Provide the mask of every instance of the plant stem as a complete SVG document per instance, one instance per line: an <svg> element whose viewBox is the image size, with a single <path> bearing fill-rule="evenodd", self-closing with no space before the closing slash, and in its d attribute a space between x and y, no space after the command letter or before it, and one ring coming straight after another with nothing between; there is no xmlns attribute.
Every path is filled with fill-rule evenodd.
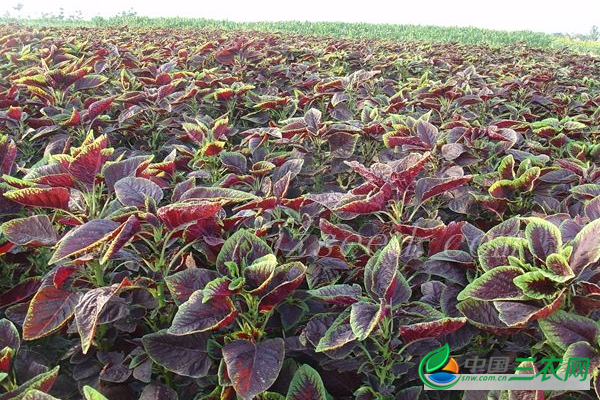
<svg viewBox="0 0 600 400"><path fill-rule="evenodd" d="M97 287L103 287L105 286L104 275L104 271L103 267L100 263L99 261L94 261L94 274L95 282Z"/></svg>
<svg viewBox="0 0 600 400"><path fill-rule="evenodd" d="M164 307L166 305L165 294L164 286L164 282L162 280L157 283L157 297L159 305L159 309Z"/></svg>

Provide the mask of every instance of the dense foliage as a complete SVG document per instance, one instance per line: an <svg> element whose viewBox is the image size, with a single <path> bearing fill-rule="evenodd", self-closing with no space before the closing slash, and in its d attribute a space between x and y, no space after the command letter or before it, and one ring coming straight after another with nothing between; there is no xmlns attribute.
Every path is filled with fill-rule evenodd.
<svg viewBox="0 0 600 400"><path fill-rule="evenodd" d="M454 27L415 25L332 22L280 21L242 22L226 20L214 20L202 18L168 17L154 17L138 16L135 12L129 11L107 18L98 16L87 20L78 15L44 14L39 18L19 18L8 15L0 16L0 23L17 24L27 27L83 27L102 28L120 26L143 28L213 29L241 32L249 30L254 31L287 33L305 35L320 35L344 38L373 38L385 40L410 41L474 44L484 44L494 46L503 46L509 44L519 43L540 48L567 48L593 54L600 54L600 42L597 37L597 31L593 26L590 34L573 36L559 33L549 34L524 30L518 31L502 31L470 27Z"/></svg>
<svg viewBox="0 0 600 400"><path fill-rule="evenodd" d="M276 34L162 29L44 29L31 31L3 25L0 30L0 223L0 400L19 399L270 399L388 399L463 398L462 392L423 392L416 366L424 355L446 343L459 363L467 357L590 357L594 389L578 393L481 392L464 394L464 398L559 399L594 399L600 392L600 165L600 58L563 51L546 51L519 45L501 48L471 45L331 39Z"/></svg>

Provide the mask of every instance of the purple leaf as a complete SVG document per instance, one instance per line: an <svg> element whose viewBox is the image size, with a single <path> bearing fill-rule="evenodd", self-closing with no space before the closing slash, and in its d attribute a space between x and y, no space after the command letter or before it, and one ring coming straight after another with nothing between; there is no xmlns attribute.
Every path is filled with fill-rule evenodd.
<svg viewBox="0 0 600 400"><path fill-rule="evenodd" d="M140 171L146 168L152 160L152 156L134 156L118 162L107 162L104 166L102 172L106 184L110 191L113 191L115 183L123 178L136 175Z"/></svg>
<svg viewBox="0 0 600 400"><path fill-rule="evenodd" d="M68 232L58 243L57 248L51 259L49 261L49 265L64 260L69 257L79 256L90 252L96 249L105 243L112 239L112 235L120 225L116 222L106 219L92 220Z"/></svg>
<svg viewBox="0 0 600 400"><path fill-rule="evenodd" d="M168 387L161 384L155 383L151 383L145 387L140 396L139 400L178 400L178 396L176 391Z"/></svg>
<svg viewBox="0 0 600 400"><path fill-rule="evenodd" d="M573 251L570 258L570 265L575 274L579 274L586 266L596 262L600 259L600 219L598 219L588 224L578 233L573 241Z"/></svg>
<svg viewBox="0 0 600 400"><path fill-rule="evenodd" d="M157 204L163 199L163 193L161 188L155 183L148 179L136 177L125 177L116 182L114 186L114 190L117 198L124 206L132 206L142 208L145 206L146 198L152 198Z"/></svg>
<svg viewBox="0 0 600 400"><path fill-rule="evenodd" d="M20 338L19 333L13 323L6 319L0 319L0 352L7 347L11 349L16 353L17 353L20 347Z"/></svg>
<svg viewBox="0 0 600 400"><path fill-rule="evenodd" d="M401 251L400 245L396 237L393 237L387 245L375 256L370 259L365 268L364 275L364 283L367 293L375 300L383 299L390 300L398 284L402 287L403 291L406 295L401 297L407 299L410 295L410 289L403 277L398 274Z"/></svg>
<svg viewBox="0 0 600 400"><path fill-rule="evenodd" d="M192 294L190 298L180 306L174 317L172 324L168 331L172 335L185 335L216 330L233 322L237 313L230 298L217 298L203 303L203 290L198 290Z"/></svg>
<svg viewBox="0 0 600 400"><path fill-rule="evenodd" d="M164 278L168 288L173 298L178 305L188 300L192 294L198 290L202 290L210 282L218 277L218 273L216 271L200 268L191 268L173 274Z"/></svg>
<svg viewBox="0 0 600 400"><path fill-rule="evenodd" d="M104 287L93 289L85 293L77 305L75 312L75 319L81 339L82 354L86 354L91 346L96 330L100 316L105 306L109 301L114 296L125 286L130 284L126 277L120 284L115 284L108 287Z"/></svg>
<svg viewBox="0 0 600 400"><path fill-rule="evenodd" d="M528 222L525 231L525 236L527 239L531 253L541 260L545 261L550 254L558 253L562 246L561 232L557 226L550 222L544 220L540 218L531 217L526 219Z"/></svg>
<svg viewBox="0 0 600 400"><path fill-rule="evenodd" d="M321 336L315 350L317 352L325 352L339 349L348 344L356 340L356 337L350 325L350 309L346 309L339 315L327 329L325 333Z"/></svg>
<svg viewBox="0 0 600 400"><path fill-rule="evenodd" d="M513 281L517 277L521 276L524 272L521 268L506 266L501 266L489 270L469 284L456 298L460 301L469 298L488 301L495 300L522 300L526 299L522 291Z"/></svg>
<svg viewBox="0 0 600 400"><path fill-rule="evenodd" d="M229 377L238 396L245 400L251 400L271 387L277 378L282 367L285 354L285 350L284 341L280 338L275 338L256 343L246 340L236 340L228 343L223 347L222 352Z"/></svg>
<svg viewBox="0 0 600 400"><path fill-rule="evenodd" d="M573 343L580 341L584 341L595 345L600 334L598 324L592 319L564 311L560 310L544 319L539 320L539 325L546 338L564 350Z"/></svg>
<svg viewBox="0 0 600 400"><path fill-rule="evenodd" d="M58 240L58 235L47 215L42 214L24 218L13 219L2 224L0 228L4 234L12 243L20 245L39 246L53 246Z"/></svg>
<svg viewBox="0 0 600 400"><path fill-rule="evenodd" d="M166 329L158 332L149 334L142 337L142 343L149 357L157 364L179 375L195 378L207 376L212 364L207 352L207 346L209 335L197 333L183 336L169 334Z"/></svg>
<svg viewBox="0 0 600 400"><path fill-rule="evenodd" d="M350 324L353 332L357 340L361 341L366 339L376 327L384 315L384 306L383 301L379 304L362 301L355 303L351 305Z"/></svg>
<svg viewBox="0 0 600 400"><path fill-rule="evenodd" d="M320 376L317 371L305 363L304 365L300 366L294 375L292 380L289 385L289 388L287 393L286 400L327 400L328 396Z"/></svg>
<svg viewBox="0 0 600 400"><path fill-rule="evenodd" d="M331 304L338 305L350 305L357 302L362 293L362 288L356 284L348 285L350 284L339 284L335 285L330 285L307 291L308 293L317 298Z"/></svg>

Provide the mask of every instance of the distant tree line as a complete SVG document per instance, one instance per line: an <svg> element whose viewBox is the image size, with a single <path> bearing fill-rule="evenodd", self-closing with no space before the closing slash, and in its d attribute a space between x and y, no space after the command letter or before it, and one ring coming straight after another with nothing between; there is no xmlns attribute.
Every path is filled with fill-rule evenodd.
<svg viewBox="0 0 600 400"><path fill-rule="evenodd" d="M588 34L574 34L556 33L553 35L558 36L566 36L573 39L577 40L588 41L600 41L600 29L597 25L593 25Z"/></svg>

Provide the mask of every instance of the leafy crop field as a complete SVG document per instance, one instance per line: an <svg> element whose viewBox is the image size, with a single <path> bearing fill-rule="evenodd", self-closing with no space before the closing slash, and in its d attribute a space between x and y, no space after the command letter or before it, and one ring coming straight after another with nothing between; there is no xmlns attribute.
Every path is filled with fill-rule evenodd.
<svg viewBox="0 0 600 400"><path fill-rule="evenodd" d="M458 399L597 399L600 386L600 57L524 44L497 45L306 36L288 33L202 29L114 27L38 28L0 24L0 400L85 400L342 399L377 400ZM583 392L424 391L419 369L421 358L436 348L447 348L461 367L467 358L509 357L511 374L519 366L538 372L541 365L516 358L554 358L557 364L571 357L589 357L593 388Z"/></svg>
<svg viewBox="0 0 600 400"><path fill-rule="evenodd" d="M199 18L167 17L155 18L134 15L130 15L126 14L110 17L95 17L90 20L84 20L76 16L63 17L51 16L40 18L17 19L4 16L0 18L0 23L22 25L26 27L73 27L108 28L122 26L140 28L161 28L222 30L239 32L252 31L288 33L312 36L325 36L345 38L371 38L385 40L394 40L442 43L454 42L466 44L482 44L497 46L518 43L536 47L560 49L567 48L587 53L600 54L600 41L574 39L565 35L552 35L539 32L525 31L500 31L471 27L454 27L383 24L333 22L286 21L260 22L238 22L226 20L215 20Z"/></svg>

